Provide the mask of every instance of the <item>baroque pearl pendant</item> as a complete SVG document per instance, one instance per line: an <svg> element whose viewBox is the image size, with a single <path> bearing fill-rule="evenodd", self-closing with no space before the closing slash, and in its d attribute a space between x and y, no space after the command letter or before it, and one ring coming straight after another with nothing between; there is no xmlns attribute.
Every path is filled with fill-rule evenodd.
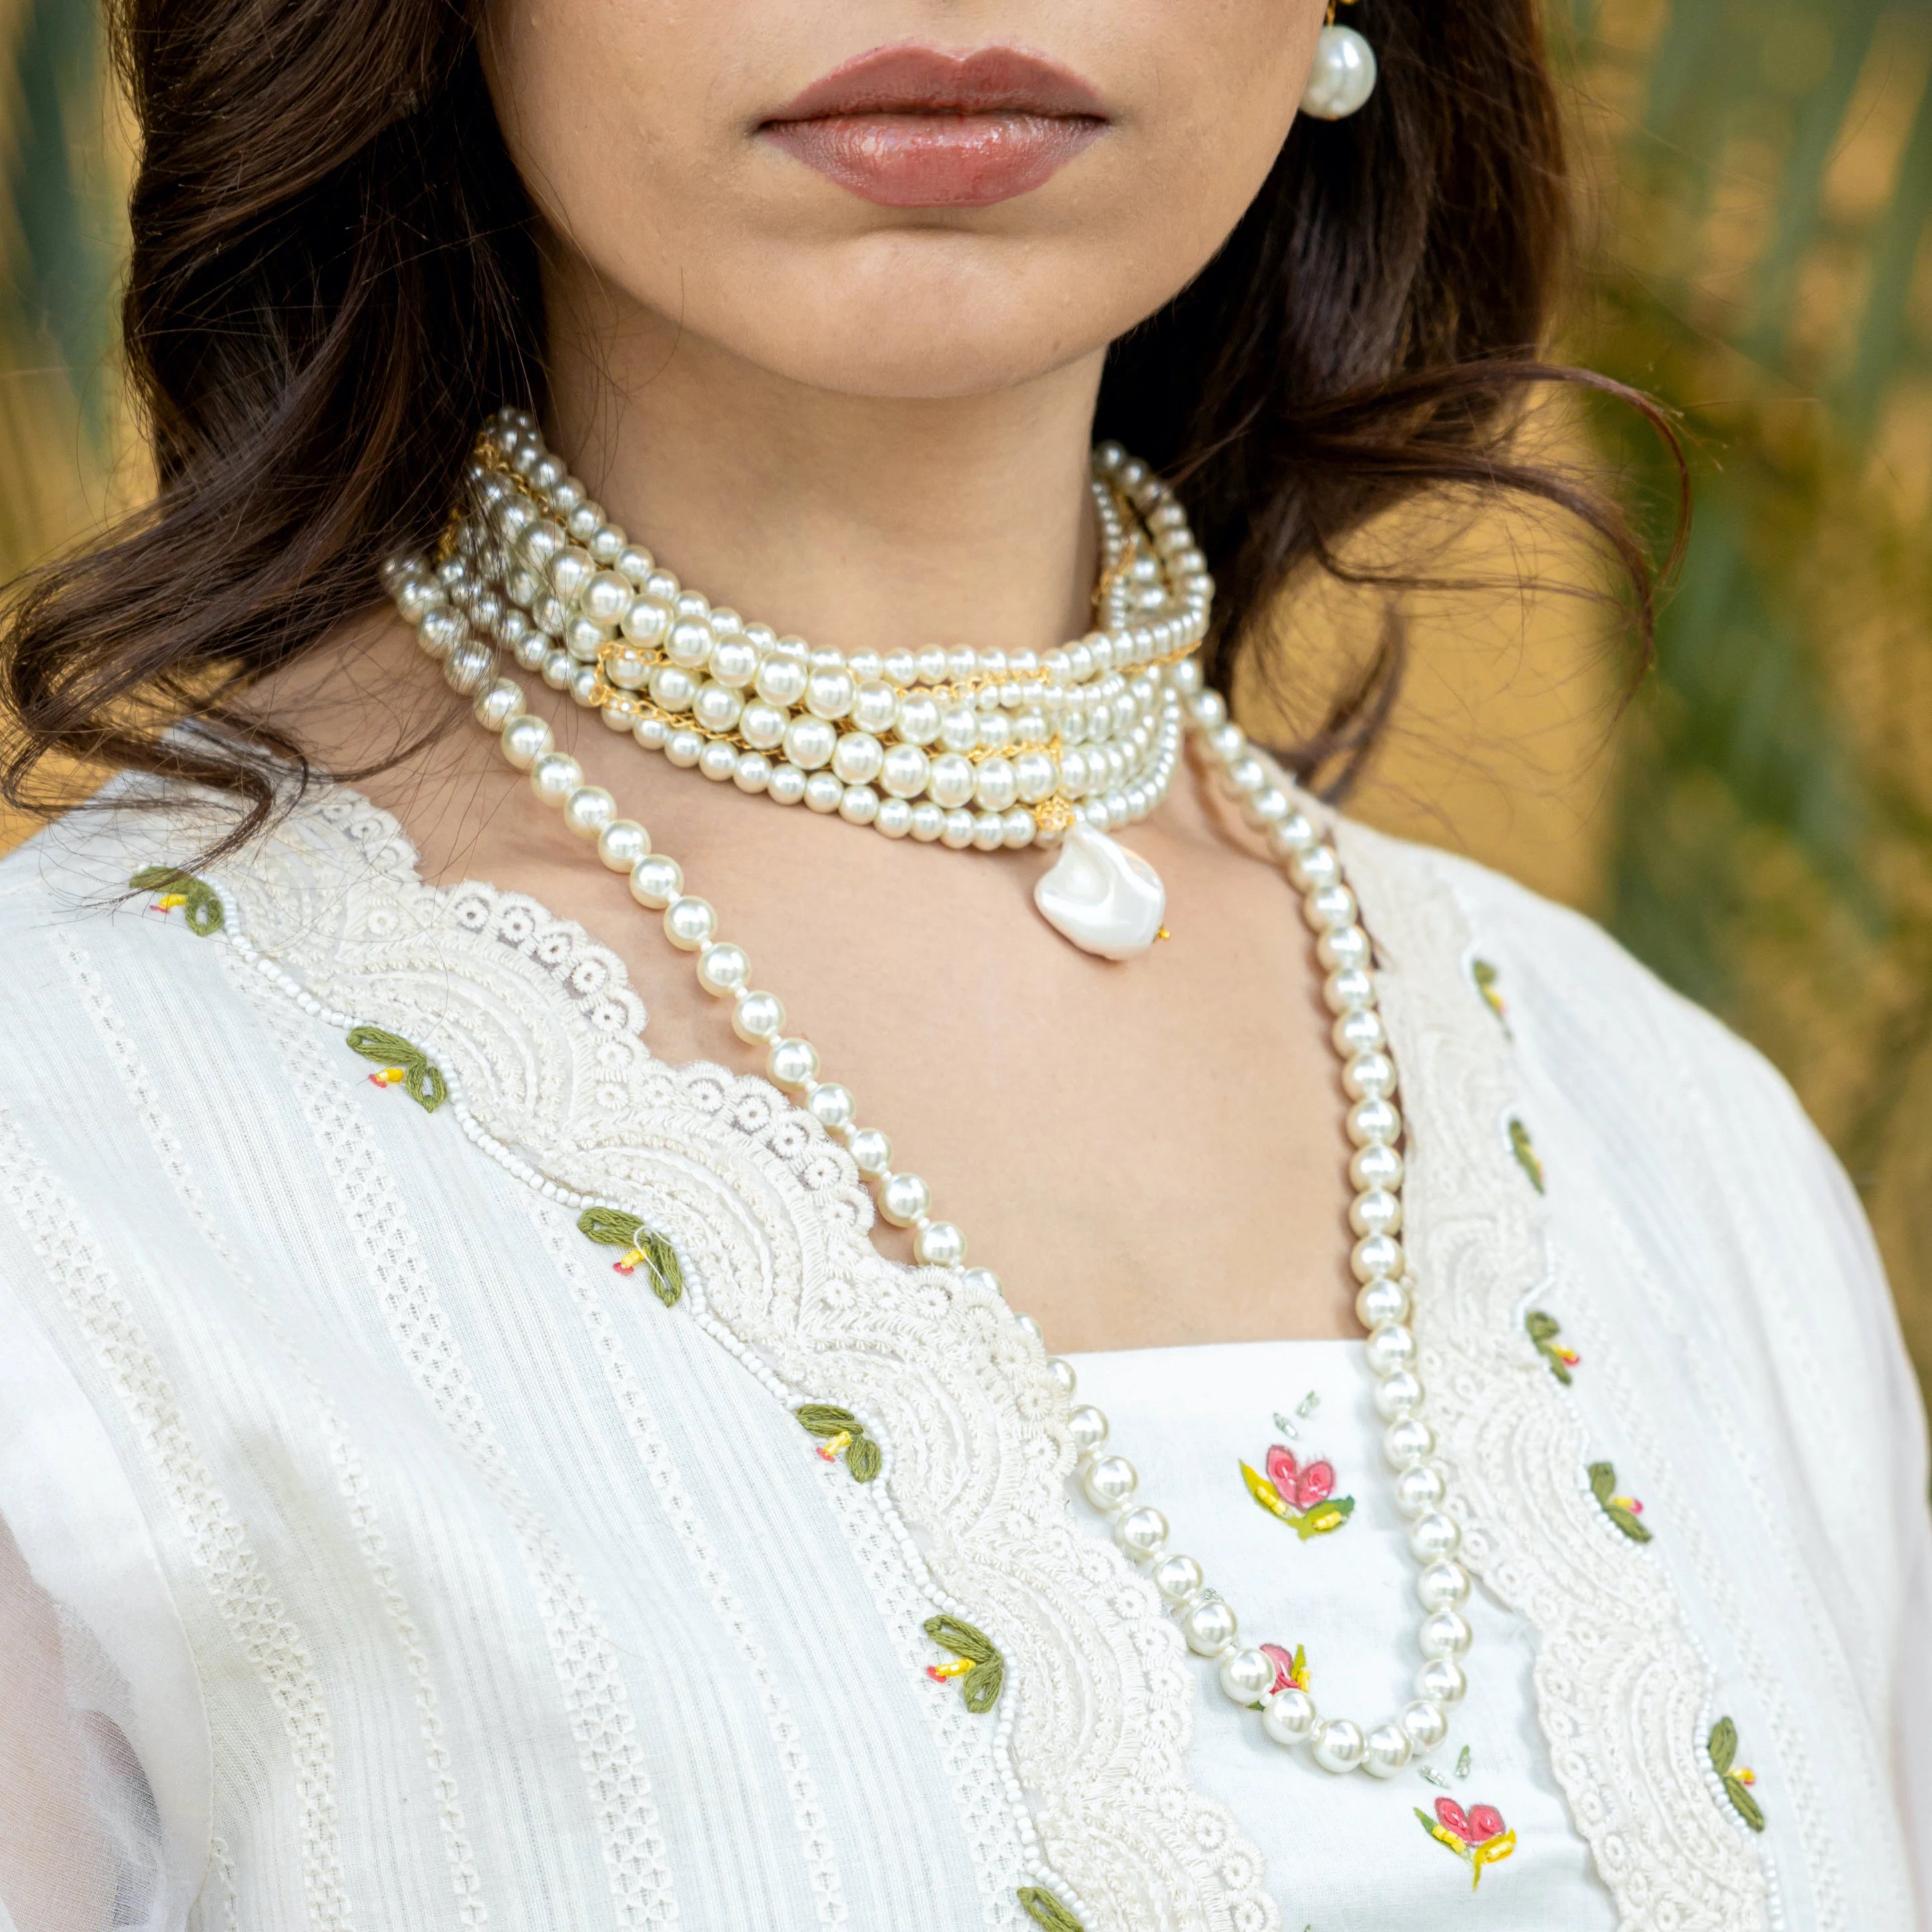
<svg viewBox="0 0 1932 1932"><path fill-rule="evenodd" d="M1078 820L1064 834L1058 862L1036 883L1035 905L1047 922L1071 943L1090 953L1115 961L1136 956L1148 950L1160 934L1165 910L1165 886L1151 866L1106 834Z"/></svg>

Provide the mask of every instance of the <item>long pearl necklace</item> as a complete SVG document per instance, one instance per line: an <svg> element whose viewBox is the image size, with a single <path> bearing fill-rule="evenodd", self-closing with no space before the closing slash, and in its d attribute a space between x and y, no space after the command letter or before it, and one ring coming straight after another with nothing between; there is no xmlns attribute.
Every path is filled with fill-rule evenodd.
<svg viewBox="0 0 1932 1932"><path fill-rule="evenodd" d="M1470 1628L1460 1610L1471 1588L1424 1406L1410 1317L1412 1281L1402 1242L1402 1118L1393 1098L1397 1081L1371 970L1372 950L1336 850L1289 796L1280 773L1229 718L1220 695L1203 687L1198 662L1184 656L1155 668L1166 705L1182 717L1223 785L1300 894L1322 970L1348 1108L1355 1300L1396 1498L1417 1564L1421 1662L1412 1702L1376 1724L1322 1715L1309 1692L1292 1684L1277 1690L1276 1664L1260 1649L1241 1646L1238 1615L1191 1556L1171 1551L1166 1518L1142 1497L1134 1466L1110 1447L1108 1418L1091 1404L1072 1408L1070 1421L1084 1498L1108 1520L1116 1544L1150 1576L1194 1653L1215 1662L1220 1688L1237 1704L1258 1710L1263 1733L1282 1747L1304 1746L1323 1770L1390 1777L1447 1736L1449 1709L1464 1696ZM385 566L385 584L452 685L472 694L476 720L497 737L503 755L612 870L627 874L633 899L659 916L670 944L694 956L699 985L730 1005L731 1025L741 1040L764 1048L766 1075L845 1144L889 1224L912 1231L914 1256L924 1264L964 1269L968 1244L957 1226L933 1217L928 1183L892 1167L890 1139L861 1122L850 1090L821 1077L818 1052L804 1037L785 1033L783 1003L755 986L744 950L719 938L714 907L686 891L677 861L652 850L642 824L620 816L609 790L585 784L580 762L556 748L550 724L525 710L524 690L486 658L458 656L477 642L469 626L496 624L475 572L454 553L435 566L406 557ZM1071 1402L1076 1388L1072 1364L1054 1357L1048 1366ZM997 1277L975 1268L976 1282L997 1293ZM462 613L464 628L441 620ZM1036 1338L1037 1324L1016 1317Z"/></svg>
<svg viewBox="0 0 1932 1932"><path fill-rule="evenodd" d="M1042 915L1073 944L1112 958L1144 952L1160 931L1165 893L1150 868L1106 835L1144 817L1166 796L1178 766L1183 726L1176 697L1159 672L1195 650L1205 634L1213 586L1182 510L1162 482L1112 444L1096 451L1091 485L1100 531L1103 569L1094 602L1103 628L1046 653L942 647L842 656L715 608L627 538L543 445L527 413L506 410L483 432L440 553L440 580L395 590L458 689L480 688L502 649L641 746L718 782L899 837L963 849L1065 848L1035 891Z"/></svg>

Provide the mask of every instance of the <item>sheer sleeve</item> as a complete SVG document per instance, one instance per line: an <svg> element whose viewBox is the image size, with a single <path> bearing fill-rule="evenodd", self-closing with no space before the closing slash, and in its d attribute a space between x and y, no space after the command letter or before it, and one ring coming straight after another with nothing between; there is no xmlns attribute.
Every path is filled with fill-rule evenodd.
<svg viewBox="0 0 1932 1932"><path fill-rule="evenodd" d="M180 1932L201 1884L208 1844L210 1752L197 1678L186 1639L137 1504L106 1431L70 1372L7 1284L0 1283L0 1932Z"/></svg>

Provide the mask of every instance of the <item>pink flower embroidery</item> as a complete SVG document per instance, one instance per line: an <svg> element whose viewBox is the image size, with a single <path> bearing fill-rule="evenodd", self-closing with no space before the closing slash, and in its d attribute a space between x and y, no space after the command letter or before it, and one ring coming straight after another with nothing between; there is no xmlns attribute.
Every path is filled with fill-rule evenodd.
<svg viewBox="0 0 1932 1932"><path fill-rule="evenodd" d="M1451 1850L1472 1867L1472 1890L1479 1886L1484 1869L1510 1857L1516 1848L1516 1833L1507 1828L1501 1813L1492 1805L1477 1804L1466 1812L1454 1799L1446 1796L1436 1799L1434 1819L1417 1808L1414 1814L1431 1838Z"/></svg>
<svg viewBox="0 0 1932 1932"><path fill-rule="evenodd" d="M1265 1477L1243 1461L1240 1465L1249 1494L1268 1513L1294 1527L1301 1540L1335 1530L1347 1520L1354 1508L1353 1498L1334 1496L1335 1478L1331 1463L1318 1460L1301 1467L1292 1451L1276 1444L1267 1451Z"/></svg>
<svg viewBox="0 0 1932 1932"><path fill-rule="evenodd" d="M1309 1674L1304 1647L1298 1644L1292 1656L1283 1646L1265 1642L1258 1648L1275 1665L1275 1678L1269 1691L1271 1696L1291 1688L1306 1692L1309 1688Z"/></svg>

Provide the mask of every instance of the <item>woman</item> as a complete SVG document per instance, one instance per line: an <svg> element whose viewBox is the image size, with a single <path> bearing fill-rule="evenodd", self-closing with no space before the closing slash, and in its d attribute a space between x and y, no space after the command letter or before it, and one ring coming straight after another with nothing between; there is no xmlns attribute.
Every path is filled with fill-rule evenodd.
<svg viewBox="0 0 1932 1932"><path fill-rule="evenodd" d="M1344 26L1316 2L500 0L471 24L428 0L129 0L121 43L145 134L126 320L164 479L148 518L29 590L12 632L16 797L55 754L124 768L104 795L7 860L0 1173L7 1662L0 1898L16 1927L1298 1928L1908 1928L1926 1823L1922 1421L1870 1243L1845 1183L1774 1074L1580 921L1473 867L1335 818L1246 742L1218 693L1267 652L1273 598L1373 516L1437 482L1513 485L1569 502L1642 568L1613 517L1507 454L1511 398L1531 382L1562 224L1556 116L1532 7L1364 0ZM1372 691L1313 756L1367 744Z"/></svg>

